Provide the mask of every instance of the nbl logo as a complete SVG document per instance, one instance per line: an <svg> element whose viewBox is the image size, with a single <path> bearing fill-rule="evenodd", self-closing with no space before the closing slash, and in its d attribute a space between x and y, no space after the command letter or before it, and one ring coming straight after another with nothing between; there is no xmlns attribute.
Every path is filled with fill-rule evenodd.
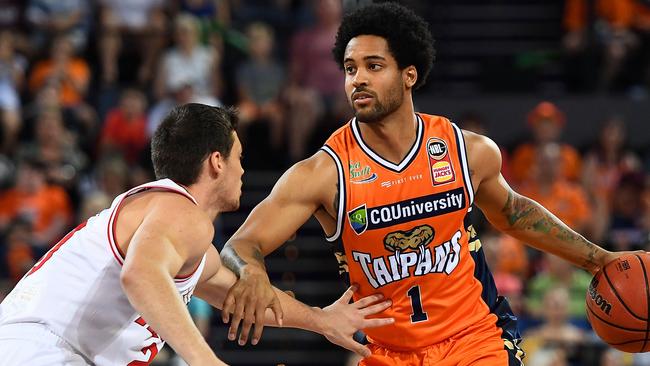
<svg viewBox="0 0 650 366"><path fill-rule="evenodd" d="M428 141L427 147L428 153L430 157L436 160L440 160L445 157L447 152L447 148L446 143L442 140L433 138Z"/></svg>

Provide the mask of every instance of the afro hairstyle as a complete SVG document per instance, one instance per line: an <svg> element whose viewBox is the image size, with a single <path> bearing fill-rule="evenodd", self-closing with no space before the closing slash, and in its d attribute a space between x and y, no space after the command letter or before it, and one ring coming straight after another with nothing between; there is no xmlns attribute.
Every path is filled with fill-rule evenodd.
<svg viewBox="0 0 650 366"><path fill-rule="evenodd" d="M387 2L364 6L346 15L341 22L332 51L335 60L342 70L345 50L350 40L360 35L374 35L386 39L390 53L396 60L399 68L403 69L411 65L415 66L418 76L414 89L418 88L424 84L431 70L435 57L434 40L426 22L411 10L397 3Z"/></svg>

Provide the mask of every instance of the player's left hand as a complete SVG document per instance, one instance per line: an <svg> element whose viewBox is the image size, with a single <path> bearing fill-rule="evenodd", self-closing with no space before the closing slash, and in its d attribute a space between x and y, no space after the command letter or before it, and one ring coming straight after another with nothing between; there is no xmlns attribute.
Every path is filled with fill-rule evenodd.
<svg viewBox="0 0 650 366"><path fill-rule="evenodd" d="M379 294L371 295L363 298L355 302L350 303L356 287L352 286L334 303L322 309L322 315L320 321L322 325L320 333L324 335L329 341L356 353L363 357L368 357L371 353L367 347L359 343L353 339L353 335L359 330L376 327L385 326L394 322L394 318L376 318L368 319L367 316L379 313L390 307L392 304L390 300L383 301L383 295Z"/></svg>

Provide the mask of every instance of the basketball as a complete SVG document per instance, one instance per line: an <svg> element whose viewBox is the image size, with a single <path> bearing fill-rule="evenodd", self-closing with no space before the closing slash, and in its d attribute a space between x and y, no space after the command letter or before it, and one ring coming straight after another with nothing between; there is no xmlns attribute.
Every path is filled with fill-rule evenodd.
<svg viewBox="0 0 650 366"><path fill-rule="evenodd" d="M586 300L587 317L594 330L602 340L618 350L634 353L650 351L650 324L648 320L650 301L650 295L648 275L650 268L650 254L641 252L622 256L604 266L602 270L594 276L587 291Z"/></svg>

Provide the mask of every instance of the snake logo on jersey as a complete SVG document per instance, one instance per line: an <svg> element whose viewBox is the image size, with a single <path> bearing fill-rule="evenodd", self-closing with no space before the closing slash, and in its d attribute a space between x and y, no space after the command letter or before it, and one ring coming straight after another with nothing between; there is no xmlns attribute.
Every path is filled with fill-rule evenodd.
<svg viewBox="0 0 650 366"><path fill-rule="evenodd" d="M371 254L358 251L352 251L353 260L359 264L366 278L371 285L375 289L411 276L422 276L432 273L444 273L448 275L457 267L460 259L460 247L461 230L456 231L451 238L432 248L427 247L434 240L435 232L430 225L419 225L407 231L398 230L387 234L384 238L384 247L387 251L393 253L386 256L372 257Z"/></svg>

